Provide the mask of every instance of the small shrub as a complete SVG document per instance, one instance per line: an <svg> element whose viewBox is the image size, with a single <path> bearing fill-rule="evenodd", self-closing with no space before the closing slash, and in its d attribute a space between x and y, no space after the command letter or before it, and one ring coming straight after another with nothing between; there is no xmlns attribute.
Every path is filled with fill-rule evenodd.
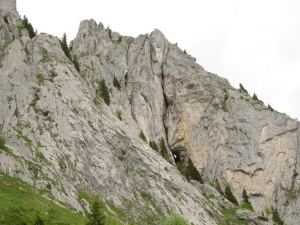
<svg viewBox="0 0 300 225"><path fill-rule="evenodd" d="M2 134L0 134L0 149L4 149L5 147L6 141L6 137Z"/></svg>
<svg viewBox="0 0 300 225"><path fill-rule="evenodd" d="M36 34L34 30L32 25L30 24L32 23L29 23L28 19L24 14L23 21L24 27L27 29L29 36L31 39L36 36Z"/></svg>
<svg viewBox="0 0 300 225"><path fill-rule="evenodd" d="M147 143L147 141L146 137L141 129L139 136L143 141Z"/></svg>
<svg viewBox="0 0 300 225"><path fill-rule="evenodd" d="M105 105L109 105L110 103L110 96L104 79L102 79L99 84L99 89L98 87L99 95L105 100L103 101L107 104Z"/></svg>
<svg viewBox="0 0 300 225"><path fill-rule="evenodd" d="M80 72L80 68L79 64L77 60L77 56L75 55L74 54L72 62L78 72Z"/></svg>
<svg viewBox="0 0 300 225"><path fill-rule="evenodd" d="M273 112L274 110L268 103L268 109Z"/></svg>
<svg viewBox="0 0 300 225"><path fill-rule="evenodd" d="M88 219L88 223L87 221L86 225L104 225L105 223L106 216L103 212L103 206L101 202L99 201L98 197L94 197L91 207L91 213L88 213L87 217Z"/></svg>
<svg viewBox="0 0 300 225"><path fill-rule="evenodd" d="M50 73L52 77L55 77L59 75L54 71L54 70L50 70Z"/></svg>
<svg viewBox="0 0 300 225"><path fill-rule="evenodd" d="M241 207L241 208L246 209L250 211L254 212L254 211L253 207L251 203L242 202Z"/></svg>
<svg viewBox="0 0 300 225"><path fill-rule="evenodd" d="M122 121L122 111L121 110L117 110L116 113L117 113L117 117Z"/></svg>
<svg viewBox="0 0 300 225"><path fill-rule="evenodd" d="M161 155L165 158L168 156L168 152L166 147L165 142L163 138L161 138L160 142L160 146L161 152L160 150Z"/></svg>
<svg viewBox="0 0 300 225"><path fill-rule="evenodd" d="M240 91L243 92L247 93L248 95L248 91L244 88L242 84L240 82L239 87L240 85Z"/></svg>
<svg viewBox="0 0 300 225"><path fill-rule="evenodd" d="M215 184L216 187L215 188L220 194L224 196L224 193L219 183L218 179L216 179L216 186Z"/></svg>
<svg viewBox="0 0 300 225"><path fill-rule="evenodd" d="M225 197L231 202L236 205L238 205L238 203L231 190L229 186L226 186L225 191Z"/></svg>
<svg viewBox="0 0 300 225"><path fill-rule="evenodd" d="M203 183L203 181L201 176L199 172L195 166L194 165L191 159L189 157L188 162L186 169L186 176L188 180L192 179L197 181L201 183L202 185Z"/></svg>
<svg viewBox="0 0 300 225"><path fill-rule="evenodd" d="M272 209L270 209L270 208L266 206L265 209L265 213L266 211L267 215L271 215L272 213Z"/></svg>
<svg viewBox="0 0 300 225"><path fill-rule="evenodd" d="M281 219L277 209L273 207L272 206L273 218L273 222L277 224L278 225L284 225L284 221Z"/></svg>
<svg viewBox="0 0 300 225"><path fill-rule="evenodd" d="M171 213L171 215L167 218L166 219L163 224L164 225L189 225L189 223L180 215L175 213Z"/></svg>
<svg viewBox="0 0 300 225"><path fill-rule="evenodd" d="M260 101L259 100L256 94L254 92L252 99L256 101Z"/></svg>
<svg viewBox="0 0 300 225"><path fill-rule="evenodd" d="M46 224L45 219L41 216L39 211L36 211L34 221L34 223L32 224L37 225L42 225Z"/></svg>
<svg viewBox="0 0 300 225"><path fill-rule="evenodd" d="M159 150L157 145L155 141L151 141L150 139L149 145L151 148L158 152Z"/></svg>
<svg viewBox="0 0 300 225"><path fill-rule="evenodd" d="M186 177L186 175L182 166L180 162L177 162L176 165L178 170L181 174L182 176Z"/></svg>
<svg viewBox="0 0 300 225"><path fill-rule="evenodd" d="M117 78L114 76L113 84L115 88L116 87L119 91L121 90L121 86Z"/></svg>
<svg viewBox="0 0 300 225"><path fill-rule="evenodd" d="M18 23L20 24L17 24L18 29L21 30L25 28L25 25L22 23Z"/></svg>
<svg viewBox="0 0 300 225"><path fill-rule="evenodd" d="M245 203L251 204L249 200L249 197L245 189L243 187L243 191L242 196Z"/></svg>
<svg viewBox="0 0 300 225"><path fill-rule="evenodd" d="M6 16L3 17L3 18L6 24L8 24L8 20Z"/></svg>

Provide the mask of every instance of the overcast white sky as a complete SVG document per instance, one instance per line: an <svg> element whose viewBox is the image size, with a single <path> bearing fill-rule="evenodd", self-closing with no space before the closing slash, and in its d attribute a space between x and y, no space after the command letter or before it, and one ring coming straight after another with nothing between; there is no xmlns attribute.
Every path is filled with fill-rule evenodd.
<svg viewBox="0 0 300 225"><path fill-rule="evenodd" d="M65 31L69 41L75 38L78 30L80 21L91 18L98 22L102 22L105 27L109 25L112 30L124 35L136 37L140 34L150 33L156 28L162 31L168 40L173 43L177 43L181 49L186 49L187 53L197 58L197 62L207 70L227 79L237 89L241 82L252 96L254 92L265 104L269 104L278 111L289 115L300 120L300 1L296 0L187 0L153 0L149 1L139 0L87 0L83 1L61 0L17 0L17 8L21 16L26 15L32 24L38 31L55 35L61 37Z"/></svg>

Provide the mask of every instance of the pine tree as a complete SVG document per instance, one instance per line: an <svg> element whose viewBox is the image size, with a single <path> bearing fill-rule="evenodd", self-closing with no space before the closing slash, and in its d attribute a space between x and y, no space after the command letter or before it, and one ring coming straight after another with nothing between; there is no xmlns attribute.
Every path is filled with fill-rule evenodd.
<svg viewBox="0 0 300 225"><path fill-rule="evenodd" d="M36 211L34 221L34 223L32 224L37 225L44 225L45 223L45 221L41 216L39 211Z"/></svg>
<svg viewBox="0 0 300 225"><path fill-rule="evenodd" d="M216 180L216 189L220 194L224 196L224 193L222 189L218 180L217 178Z"/></svg>
<svg viewBox="0 0 300 225"><path fill-rule="evenodd" d="M258 101L259 101L259 100L256 94L254 92L252 99Z"/></svg>
<svg viewBox="0 0 300 225"><path fill-rule="evenodd" d="M243 187L243 191L242 196L245 203L250 204L251 204L249 200L248 194L247 193L245 189Z"/></svg>
<svg viewBox="0 0 300 225"><path fill-rule="evenodd" d="M69 48L68 46L66 33L64 33L62 38L60 42L61 46L62 49L67 57L72 61L71 54L70 56Z"/></svg>
<svg viewBox="0 0 300 225"><path fill-rule="evenodd" d="M190 180L192 179L197 181L203 184L203 181L201 176L199 172L195 166L194 165L191 159L189 157L188 162L186 169L186 173L185 171L187 179Z"/></svg>
<svg viewBox="0 0 300 225"><path fill-rule="evenodd" d="M99 95L103 98L105 103L107 104L105 105L109 105L110 103L110 96L104 79L102 79L99 84Z"/></svg>
<svg viewBox="0 0 300 225"><path fill-rule="evenodd" d="M238 205L238 203L231 190L229 186L226 186L225 191L225 197L231 202L236 205Z"/></svg>
<svg viewBox="0 0 300 225"><path fill-rule="evenodd" d="M105 223L106 216L102 211L103 206L102 205L98 199L99 198L95 197L92 203L91 209L91 213L90 213L87 215L88 221L86 224L87 225L104 225Z"/></svg>
<svg viewBox="0 0 300 225"><path fill-rule="evenodd" d="M74 54L73 59L72 61L77 71L80 72L80 69L79 64L77 60L77 56L75 55Z"/></svg>
<svg viewBox="0 0 300 225"><path fill-rule="evenodd" d="M274 110L268 103L268 109L273 112Z"/></svg>
<svg viewBox="0 0 300 225"><path fill-rule="evenodd" d="M240 82L239 87L240 85L240 91L244 92L248 94L248 91L244 88L242 84Z"/></svg>
<svg viewBox="0 0 300 225"><path fill-rule="evenodd" d="M149 145L151 148L158 152L159 150L157 145L155 141L151 141L150 139Z"/></svg>
<svg viewBox="0 0 300 225"><path fill-rule="evenodd" d="M146 137L141 129L139 136L143 141L147 143L147 141Z"/></svg>
<svg viewBox="0 0 300 225"><path fill-rule="evenodd" d="M161 138L160 141L160 147L161 151L160 152L162 156L166 159L168 157L168 153L165 142L163 138Z"/></svg>
<svg viewBox="0 0 300 225"><path fill-rule="evenodd" d="M113 84L115 88L116 87L119 91L121 90L121 86L117 78L114 76Z"/></svg>
<svg viewBox="0 0 300 225"><path fill-rule="evenodd" d="M281 219L277 209L272 207L273 217L273 222L277 224L278 225L284 225L284 221Z"/></svg>
<svg viewBox="0 0 300 225"><path fill-rule="evenodd" d="M32 24L31 26L31 23L28 22L28 18L24 15L23 19L23 23L28 32L29 36L31 39L36 36L36 32L35 34Z"/></svg>

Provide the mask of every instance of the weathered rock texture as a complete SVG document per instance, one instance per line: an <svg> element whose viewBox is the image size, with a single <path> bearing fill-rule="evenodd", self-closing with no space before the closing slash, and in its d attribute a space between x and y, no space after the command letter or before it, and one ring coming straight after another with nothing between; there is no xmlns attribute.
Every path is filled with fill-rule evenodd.
<svg viewBox="0 0 300 225"><path fill-rule="evenodd" d="M202 175L209 181L219 180L223 188L229 185L240 202L242 198L242 189L246 188L256 212L262 212L266 206L278 208L281 215L288 224L294 224L298 221L300 208L299 187L300 182L299 171L299 123L286 115L270 110L261 102L253 100L248 94L233 88L227 80L211 73L207 72L195 62L196 60L177 47L177 45L169 43L162 33L156 29L149 35L141 35L137 38L127 37L103 28L102 23L98 24L92 20L81 22L77 37L71 44L74 53L79 60L83 76L96 87L99 80L105 79L109 86L112 99L110 107L112 112L122 111L123 121L138 135L141 129L149 140L158 141L161 137L165 138L172 153L181 157L181 164L185 165L189 157L193 160ZM120 81L122 88L121 92L113 86L113 79L114 75Z"/></svg>
<svg viewBox="0 0 300 225"><path fill-rule="evenodd" d="M1 94L0 123L1 132L7 137L7 149L0 150L0 170L12 176L18 177L36 187L42 189L48 189L55 198L72 206L79 211L83 211L83 207L86 203L78 201L78 189L90 194L99 193L107 203L111 203L125 211L129 218L141 224L158 224L164 217L172 211L176 211L195 224L216 224L215 220L209 215L206 209L208 204L201 194L183 178L176 168L166 161L135 134L135 129L118 119L102 101L95 100L95 89L89 78L84 75L80 75L62 50L58 38L45 34L41 34L32 39L25 33L7 44L2 52L2 65L0 69L1 80L0 85ZM11 33L15 28L15 24L6 22L1 18L1 32ZM91 68L94 66L90 61Z"/></svg>
<svg viewBox="0 0 300 225"><path fill-rule="evenodd" d="M31 40L26 32L15 30L15 24L6 24L1 17L1 42L7 37L15 38L2 52L0 111L0 120L2 131L7 135L10 152L2 151L0 159L0 169L13 176L17 176L39 188L44 188L50 182L53 186L51 192L58 199L82 211L82 207L77 200L77 188L90 192L97 191L106 200L124 209L128 208L128 201L141 205L132 209L132 219L140 221L143 215L155 215L160 218L170 210L174 210L184 215L187 219L195 224L214 224L219 215L216 209L214 219L207 215L205 201L200 193L182 178L176 168L167 162L137 136L142 130L147 139L158 143L161 138L166 140L170 156L174 154L180 157L180 162L184 167L190 157L206 181L219 181L222 187L230 186L236 197L241 201L243 188L247 190L255 210L260 214L266 206L278 208L280 214L287 224L298 224L300 206L299 189L300 182L299 153L299 123L285 115L270 111L263 103L254 100L247 94L233 88L227 80L204 70L195 59L167 40L159 30L135 38L122 36L91 20L82 21L77 36L71 43L72 55L76 55L80 65L80 75L62 51L58 39L50 35L42 34ZM98 102L96 91L102 78L107 82L112 103L107 107L103 101ZM114 76L122 85L120 90L113 85ZM122 112L122 121L116 118L117 112Z"/></svg>

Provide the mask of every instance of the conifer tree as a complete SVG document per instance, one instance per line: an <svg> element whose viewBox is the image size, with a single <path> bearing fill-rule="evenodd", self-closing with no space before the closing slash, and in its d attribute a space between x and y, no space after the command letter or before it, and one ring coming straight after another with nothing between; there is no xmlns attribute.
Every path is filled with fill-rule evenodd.
<svg viewBox="0 0 300 225"><path fill-rule="evenodd" d="M88 221L86 224L87 225L104 225L105 223L106 216L103 212L102 209L103 207L99 200L95 197L92 203L91 209L91 213L90 213L87 215Z"/></svg>
<svg viewBox="0 0 300 225"><path fill-rule="evenodd" d="M165 142L163 138L160 139L160 143L161 155L166 159L168 157L168 153Z"/></svg>
<svg viewBox="0 0 300 225"><path fill-rule="evenodd" d="M158 152L159 150L157 145L155 141L151 141L150 139L149 145L151 148Z"/></svg>
<svg viewBox="0 0 300 225"><path fill-rule="evenodd" d="M70 56L69 48L68 46L66 33L64 33L62 39L60 41L61 47L67 57L72 61L71 54Z"/></svg>
<svg viewBox="0 0 300 225"><path fill-rule="evenodd" d="M268 103L268 109L273 112L274 110Z"/></svg>
<svg viewBox="0 0 300 225"><path fill-rule="evenodd" d="M249 200L249 197L245 189L243 187L243 191L242 196L245 203L250 204L251 204Z"/></svg>
<svg viewBox="0 0 300 225"><path fill-rule="evenodd" d="M99 95L103 98L105 103L107 104L105 105L109 105L110 103L110 96L104 79L102 79L99 84Z"/></svg>
<svg viewBox="0 0 300 225"><path fill-rule="evenodd" d="M231 190L229 186L226 186L225 191L225 197L231 202L236 205L238 205L238 203Z"/></svg>
<svg viewBox="0 0 300 225"><path fill-rule="evenodd" d="M197 181L203 184L203 181L201 176L199 172L195 166L194 165L191 159L189 157L188 162L186 169L186 176L188 180L191 180L192 179Z"/></svg>
<svg viewBox="0 0 300 225"><path fill-rule="evenodd" d="M284 221L281 219L279 214L277 208L272 207L273 217L273 222L274 222L278 225L284 225Z"/></svg>
<svg viewBox="0 0 300 225"><path fill-rule="evenodd" d="M240 82L239 87L240 85L240 91L244 92L248 94L248 91L244 88L242 84Z"/></svg>
<svg viewBox="0 0 300 225"><path fill-rule="evenodd" d="M28 22L28 18L24 15L23 19L23 23L28 32L29 36L31 39L36 36L36 32L35 34L32 24L31 26L31 23Z"/></svg>
<svg viewBox="0 0 300 225"><path fill-rule="evenodd" d="M74 54L73 59L72 61L77 71L80 72L80 69L79 64L77 60L77 56L75 55Z"/></svg>
<svg viewBox="0 0 300 225"><path fill-rule="evenodd" d="M114 76L113 84L115 88L116 87L119 91L121 90L121 86L117 78Z"/></svg>
<svg viewBox="0 0 300 225"><path fill-rule="evenodd" d="M147 143L147 141L146 137L141 129L139 136L143 141Z"/></svg>
<svg viewBox="0 0 300 225"><path fill-rule="evenodd" d="M220 194L224 196L224 193L222 189L218 180L217 178L216 180L216 189Z"/></svg>
<svg viewBox="0 0 300 225"><path fill-rule="evenodd" d="M259 100L256 94L254 92L252 99L258 101L259 101Z"/></svg>

